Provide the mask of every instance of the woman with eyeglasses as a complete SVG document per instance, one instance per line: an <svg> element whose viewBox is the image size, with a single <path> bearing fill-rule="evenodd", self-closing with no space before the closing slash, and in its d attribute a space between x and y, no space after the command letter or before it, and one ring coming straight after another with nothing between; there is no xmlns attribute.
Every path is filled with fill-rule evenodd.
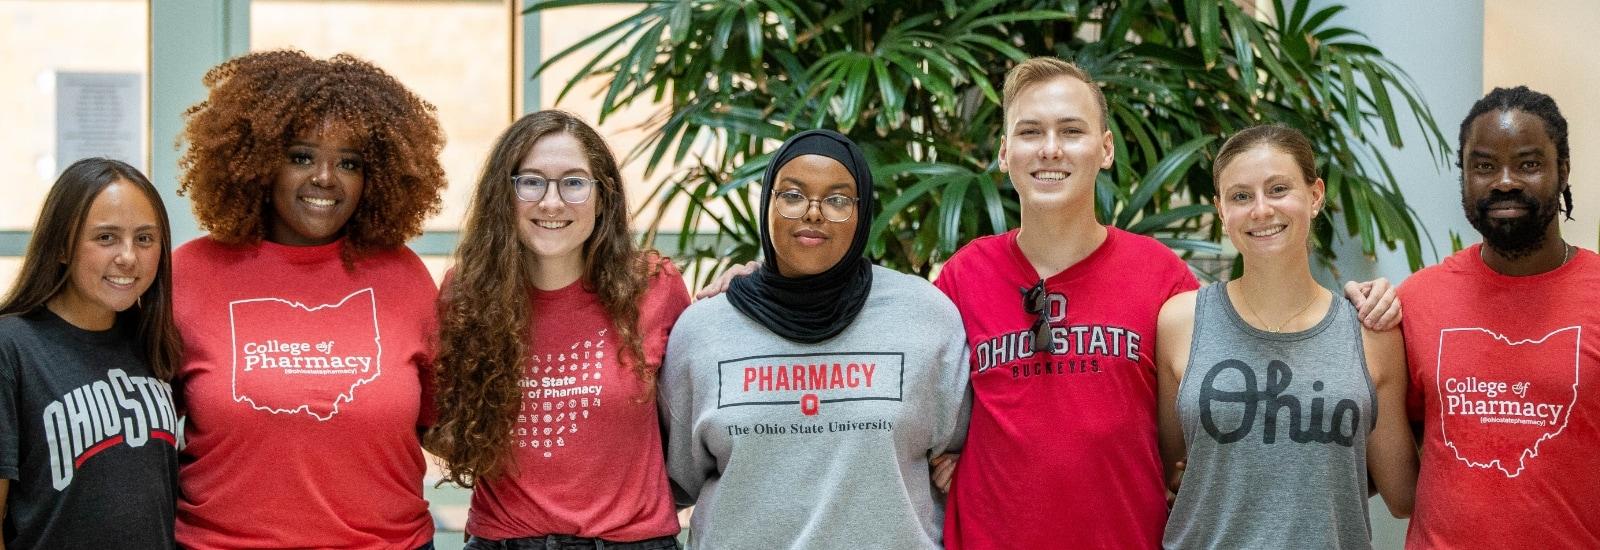
<svg viewBox="0 0 1600 550"><path fill-rule="evenodd" d="M697 550L757 548L941 548L942 507L930 483L929 457L959 447L964 435L966 379L962 326L952 303L925 280L871 264L863 255L874 209L871 173L861 150L843 134L816 129L793 135L774 153L762 179L760 235L764 258L755 274L734 279L728 292L690 306L672 333L661 382L661 405L668 428L668 469L684 504L694 504L692 543Z"/></svg>
<svg viewBox="0 0 1600 550"><path fill-rule="evenodd" d="M1407 373L1400 331L1377 332L1363 327L1355 307L1316 283L1310 271L1308 237L1325 200L1325 184L1316 174L1312 145L1299 131L1280 126L1258 126L1238 132L1223 145L1213 164L1218 219L1244 260L1245 272L1240 278L1172 296L1158 314L1157 364L1161 449L1169 476L1182 478L1162 541L1166 548L1371 548L1368 514L1369 479L1395 518L1410 515L1417 472L1416 451L1405 415Z"/></svg>
<svg viewBox="0 0 1600 550"><path fill-rule="evenodd" d="M430 423L432 395L427 394L436 292L430 273L405 242L420 233L424 218L437 209L446 177L437 159L445 138L430 106L377 66L345 54L321 60L294 50L245 54L210 70L204 78L209 96L187 111L180 191L188 194L201 227L210 232L173 252L174 309L186 352L178 378L187 415L176 528L179 546L188 548L415 548L431 546L434 526L421 490L425 467L419 428Z"/></svg>
<svg viewBox="0 0 1600 550"><path fill-rule="evenodd" d="M547 110L524 116L499 136L475 189L452 271L446 278L439 303L438 423L428 436L429 449L444 460L448 479L473 490L467 525L469 549L574 548L647 550L675 548L679 527L665 471L655 385L670 328L689 302L684 280L669 260L634 246L620 172L611 151L594 129L569 113Z"/></svg>

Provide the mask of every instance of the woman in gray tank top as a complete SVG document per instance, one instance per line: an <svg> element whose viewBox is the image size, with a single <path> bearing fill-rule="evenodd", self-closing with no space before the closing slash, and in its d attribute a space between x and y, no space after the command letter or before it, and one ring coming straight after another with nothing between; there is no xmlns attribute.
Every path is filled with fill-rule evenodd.
<svg viewBox="0 0 1600 550"><path fill-rule="evenodd" d="M1157 358L1162 454L1176 496L1162 544L1168 548L1371 548L1368 519L1369 476L1394 517L1409 516L1418 462L1404 414L1406 374L1400 331L1372 332L1362 327L1354 308L1317 284L1309 269L1308 234L1324 200L1325 183L1316 175L1311 145L1298 131L1280 126L1259 126L1239 132L1225 143L1213 164L1217 209L1225 231L1246 262L1242 278L1172 297L1159 313Z"/></svg>

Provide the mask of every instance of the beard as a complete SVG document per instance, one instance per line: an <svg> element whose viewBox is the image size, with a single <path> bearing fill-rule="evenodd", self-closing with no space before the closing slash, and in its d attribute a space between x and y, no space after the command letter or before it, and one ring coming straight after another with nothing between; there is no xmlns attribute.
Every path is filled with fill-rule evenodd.
<svg viewBox="0 0 1600 550"><path fill-rule="evenodd" d="M1558 205L1556 197L1545 201L1518 191L1505 191L1491 190L1487 196L1475 202L1469 200L1463 189L1462 206L1469 222L1482 236L1485 243L1507 259L1514 260L1525 257L1537 250L1543 245L1548 228L1558 215ZM1513 202L1526 209L1529 214L1514 218L1491 218L1488 214L1491 205L1502 202Z"/></svg>

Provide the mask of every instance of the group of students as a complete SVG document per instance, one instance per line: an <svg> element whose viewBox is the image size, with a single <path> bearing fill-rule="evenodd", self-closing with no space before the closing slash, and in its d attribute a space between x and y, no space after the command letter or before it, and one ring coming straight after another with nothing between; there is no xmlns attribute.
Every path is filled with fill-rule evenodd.
<svg viewBox="0 0 1600 550"><path fill-rule="evenodd" d="M1346 285L1347 303L1312 279L1307 238L1328 197L1309 142L1295 130L1265 125L1233 134L1214 157L1217 219L1244 259L1244 276L1202 289L1183 261L1156 240L1098 224L1093 215L1094 179L1115 159L1102 93L1086 73L1055 57L1025 60L1006 74L1000 164L1020 196L1021 228L970 242L945 264L933 283L872 264L864 254L875 206L871 170L860 147L836 131L799 131L768 158L760 195L762 260L721 280L693 303L673 262L634 244L618 165L602 137L576 116L545 110L520 118L497 139L475 186L453 266L439 289L405 242L440 205L442 136L431 106L367 61L278 50L234 58L206 74L209 97L186 112L181 184L206 235L173 251L160 195L134 168L95 158L69 166L49 193L17 282L0 307L0 495L5 547L430 548L434 528L422 495L423 448L438 456L449 480L472 489L467 548L676 549L677 508L692 505L694 548L1368 548L1367 499L1376 490L1396 517L1414 514L1407 545L1419 548L1600 548L1600 518L1584 498L1600 496L1600 401L1585 391L1600 357L1600 256L1564 243L1555 218L1570 195L1565 121L1547 96L1521 88L1490 92L1461 125L1462 207L1485 240L1411 277L1397 292L1382 281Z"/></svg>

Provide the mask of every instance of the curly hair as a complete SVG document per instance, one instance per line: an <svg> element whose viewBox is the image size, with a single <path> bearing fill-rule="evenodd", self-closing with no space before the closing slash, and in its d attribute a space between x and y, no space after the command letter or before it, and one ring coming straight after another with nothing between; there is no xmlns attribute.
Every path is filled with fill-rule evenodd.
<svg viewBox="0 0 1600 550"><path fill-rule="evenodd" d="M343 53L322 61L295 49L252 53L235 58L209 70L203 80L210 96L185 111L186 126L178 141L187 146L180 159L180 194L190 195L199 226L224 243L256 243L265 237L272 210L267 201L291 141L298 135L312 133L330 121L343 124L361 143L365 183L359 203L344 228L346 239L342 255L348 260L368 250L398 246L420 233L424 218L438 211L446 178L438 159L445 140L433 106L413 94L394 78L367 61Z"/></svg>
<svg viewBox="0 0 1600 550"><path fill-rule="evenodd" d="M527 278L538 260L518 240L515 191L510 180L523 156L543 137L562 132L575 138L585 150L590 171L598 183L595 228L583 246L583 288L597 294L622 346L619 362L644 382L647 396L654 396L655 366L646 364L639 329L639 301L664 258L652 251L641 251L633 244L620 172L612 152L593 128L567 112L547 110L521 117L498 138L476 186L455 255L454 273L442 290L437 313L440 324L435 373L437 422L426 438L428 449L444 460L447 480L468 488L478 480L498 476L509 470L513 425L522 397L518 385L528 358L530 283Z"/></svg>

